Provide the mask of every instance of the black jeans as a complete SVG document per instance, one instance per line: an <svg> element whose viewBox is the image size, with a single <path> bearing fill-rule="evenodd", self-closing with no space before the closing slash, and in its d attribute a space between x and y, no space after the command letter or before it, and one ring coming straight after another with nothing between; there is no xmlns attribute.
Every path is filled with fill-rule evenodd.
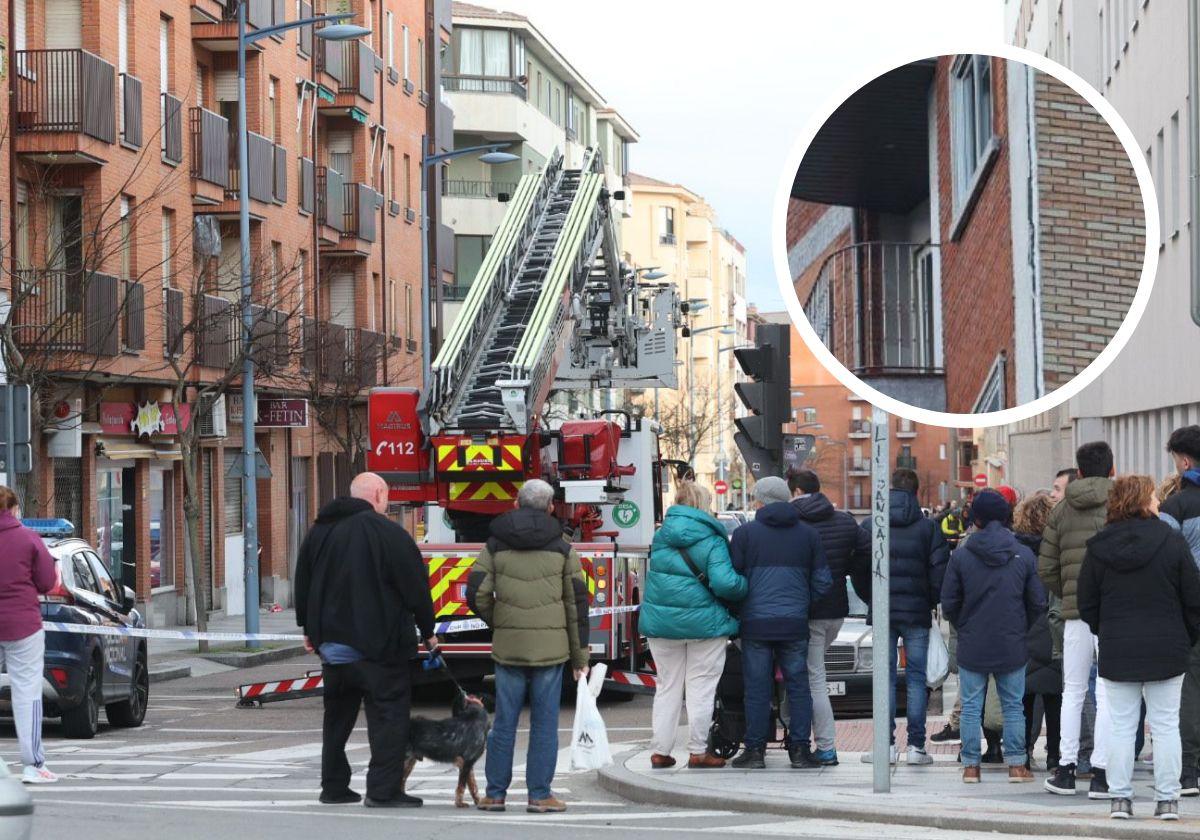
<svg viewBox="0 0 1200 840"><path fill-rule="evenodd" d="M1200 763L1200 642L1192 649L1181 692L1180 719L1180 727L1183 768L1195 770Z"/></svg>
<svg viewBox="0 0 1200 840"><path fill-rule="evenodd" d="M324 705L321 791L333 795L343 793L350 787L351 769L345 753L345 745L356 724L360 707L365 703L370 755L366 784L366 795L375 800L392 800L402 792L403 770L409 734L411 686L408 662L385 664L363 660L355 663L323 666L324 686Z"/></svg>
<svg viewBox="0 0 1200 840"><path fill-rule="evenodd" d="M1024 699L1024 708L1026 732L1027 755L1032 755L1033 745L1039 732L1034 731L1035 719L1034 715L1036 698L1040 697L1042 701L1045 721L1047 752L1048 757L1058 755L1059 749L1062 693L1055 694L1025 694Z"/></svg>

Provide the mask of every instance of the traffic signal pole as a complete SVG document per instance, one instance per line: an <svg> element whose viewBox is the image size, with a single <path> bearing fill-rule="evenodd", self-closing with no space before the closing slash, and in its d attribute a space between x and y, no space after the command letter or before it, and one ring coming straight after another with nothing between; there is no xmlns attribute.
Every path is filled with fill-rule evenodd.
<svg viewBox="0 0 1200 840"><path fill-rule="evenodd" d="M889 417L884 410L874 407L872 421L872 449L871 558L872 570L871 581L872 650L873 790L877 793L890 793L890 744L894 723L891 712L889 685L891 660L897 653L890 643L890 588L889 529L890 525L889 436Z"/></svg>

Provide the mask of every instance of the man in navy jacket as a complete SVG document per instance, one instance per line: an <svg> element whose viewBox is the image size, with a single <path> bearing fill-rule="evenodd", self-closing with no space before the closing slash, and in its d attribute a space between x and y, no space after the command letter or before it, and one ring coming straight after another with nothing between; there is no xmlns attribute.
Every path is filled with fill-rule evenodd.
<svg viewBox="0 0 1200 840"><path fill-rule="evenodd" d="M889 533L890 636L886 650L890 656L890 706L892 719L896 717L897 644L903 638L906 660L907 763L911 765L930 765L933 759L925 752L927 701L926 681L929 638L933 609L938 603L950 549L937 523L924 515L917 497L919 479L914 470L902 468L894 471L890 496ZM852 575L856 590L861 594L869 593L871 582L870 562L856 561ZM897 757L893 732L890 761L895 764ZM870 519L861 526L870 537ZM872 754L866 753L862 760L869 763Z"/></svg>
<svg viewBox="0 0 1200 840"><path fill-rule="evenodd" d="M942 591L943 612L959 633L957 650L962 708L961 722L963 781L971 784L980 782L980 732L984 697L989 675L994 676L1003 712L1003 755L1009 766L1009 781L1032 782L1035 778L1025 766L1026 752L1023 699L1028 656L1027 633L1046 608L1046 594L1037 575L1034 552L1017 540L1007 526L1013 513L1007 501L996 491L986 490L977 495L970 511L976 531L951 557Z"/></svg>
<svg viewBox="0 0 1200 840"><path fill-rule="evenodd" d="M730 547L734 568L747 579L748 593L739 610L746 724L743 752L731 762L736 768L765 768L764 749L768 733L775 661L783 672L789 707L789 757L793 768L820 767L812 756L808 738L813 714L807 669L809 608L831 588L832 580L818 532L801 521L799 512L790 503L790 492L784 479L772 476L758 480L753 490L758 509L755 519L734 531Z"/></svg>

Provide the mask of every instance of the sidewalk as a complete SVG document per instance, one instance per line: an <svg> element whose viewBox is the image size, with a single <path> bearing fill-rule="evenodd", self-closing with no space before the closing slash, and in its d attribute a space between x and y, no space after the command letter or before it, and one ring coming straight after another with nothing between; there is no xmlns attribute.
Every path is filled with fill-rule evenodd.
<svg viewBox="0 0 1200 840"><path fill-rule="evenodd" d="M1047 773L1035 770L1036 784L1008 784L1005 766L985 765L980 785L964 785L960 779L961 767L956 761L958 746L931 746L934 765L908 768L903 760L893 769L891 794L872 793L873 767L859 760L872 741L870 720L838 722L839 766L814 770L794 770L789 767L785 750L767 750L767 770L743 771L732 769L701 771L686 769L686 752L681 748L676 751L677 766L668 770L651 770L648 749L617 755L615 764L600 771L600 786L629 800L650 804L833 819L843 819L1024 835L1120 838L1163 837L1196 837L1200 831L1200 798L1181 799L1181 820L1175 824L1153 820L1153 795L1150 772L1141 768L1135 772L1134 820L1125 823L1108 819L1109 803L1086 798L1087 782L1081 782L1074 798L1045 793L1040 785ZM930 719L929 732L940 730L943 719ZM1035 768L1045 757L1040 744L1035 752ZM687 742L683 730L677 744Z"/></svg>
<svg viewBox="0 0 1200 840"><path fill-rule="evenodd" d="M260 641L260 651L253 654L243 652L246 643L237 641L213 641L209 643L210 653L199 654L197 640L150 638L147 641L152 680L156 681L189 676L202 676L261 664L304 654L303 642L297 641ZM300 635L302 630L296 625L294 609L275 613L260 611L260 634ZM207 628L208 632L241 633L245 631L245 617L219 614L210 617ZM196 631L196 626L161 626L150 629L173 631Z"/></svg>

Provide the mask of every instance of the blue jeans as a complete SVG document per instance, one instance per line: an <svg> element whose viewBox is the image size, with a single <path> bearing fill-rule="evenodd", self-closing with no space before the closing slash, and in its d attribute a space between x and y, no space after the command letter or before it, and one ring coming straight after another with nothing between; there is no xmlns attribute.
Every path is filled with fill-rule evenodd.
<svg viewBox="0 0 1200 840"><path fill-rule="evenodd" d="M1003 753L1005 761L1009 766L1021 766L1025 764L1026 758L1025 723L1023 702L1026 670L1023 666L1010 672L993 674L998 692L1003 715ZM978 766L981 760L980 747L980 737L984 699L988 681L988 673L971 671L959 665L959 687L962 704L962 712L960 729L962 741L961 755L963 767Z"/></svg>
<svg viewBox="0 0 1200 840"><path fill-rule="evenodd" d="M485 768L487 796L495 800L504 800L511 781L516 733L521 711L527 696L530 704L530 731L526 765L526 782L529 800L539 800L551 797L551 787L556 767L558 748L558 719L562 687L563 666L529 667L516 667L495 663L496 706L487 745Z"/></svg>
<svg viewBox="0 0 1200 840"><path fill-rule="evenodd" d="M812 722L812 700L809 687L807 664L808 640L770 641L743 639L741 645L746 723L744 741L746 749L763 749L769 733L771 700L774 687L774 665L777 661L783 673L789 709L788 733L790 743L807 744Z"/></svg>
<svg viewBox="0 0 1200 840"><path fill-rule="evenodd" d="M928 698L926 687L927 662L930 628L911 625L893 625L890 629L890 642L889 651L890 661L889 698L891 718L895 721L897 708L896 697L896 687L898 663L898 640L903 637L906 656L906 692L907 744L924 750L926 737L926 717ZM894 730L891 737L891 743L895 743Z"/></svg>

